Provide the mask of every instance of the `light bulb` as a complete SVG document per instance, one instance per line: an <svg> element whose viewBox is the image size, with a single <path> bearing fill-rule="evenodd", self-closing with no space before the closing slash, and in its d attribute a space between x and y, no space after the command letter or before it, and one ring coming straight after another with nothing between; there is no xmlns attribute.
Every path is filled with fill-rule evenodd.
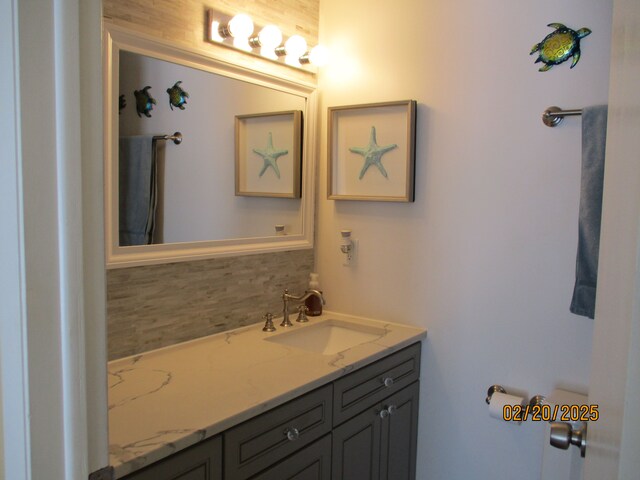
<svg viewBox="0 0 640 480"><path fill-rule="evenodd" d="M228 26L230 34L235 38L241 38L248 39L253 32L254 27L253 22L249 16L245 14L238 14L233 17L229 22Z"/></svg>
<svg viewBox="0 0 640 480"><path fill-rule="evenodd" d="M307 46L306 40L302 37L298 35L292 35L285 43L285 47L286 55L296 58L296 59L303 55L306 52Z"/></svg>
<svg viewBox="0 0 640 480"><path fill-rule="evenodd" d="M324 66L329 63L330 54L329 50L325 47L321 45L316 45L309 53L309 59L312 64L316 66L320 67Z"/></svg>
<svg viewBox="0 0 640 480"><path fill-rule="evenodd" d="M282 40L282 34L280 30L277 26L273 25L267 25L260 31L258 35L260 46L267 50L273 50L281 44Z"/></svg>

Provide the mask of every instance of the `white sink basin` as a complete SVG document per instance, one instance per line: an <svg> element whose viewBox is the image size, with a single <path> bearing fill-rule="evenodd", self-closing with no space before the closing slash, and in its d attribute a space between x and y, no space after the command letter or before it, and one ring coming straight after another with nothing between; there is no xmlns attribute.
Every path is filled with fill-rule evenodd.
<svg viewBox="0 0 640 480"><path fill-rule="evenodd" d="M289 331L272 335L264 340L325 355L332 355L364 343L376 340L385 335L385 329L341 320L329 319L321 323L306 325L301 328Z"/></svg>

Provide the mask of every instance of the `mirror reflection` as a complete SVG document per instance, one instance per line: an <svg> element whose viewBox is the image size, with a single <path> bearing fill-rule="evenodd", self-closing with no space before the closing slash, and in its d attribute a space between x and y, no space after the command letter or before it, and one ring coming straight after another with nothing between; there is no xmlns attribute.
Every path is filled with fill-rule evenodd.
<svg viewBox="0 0 640 480"><path fill-rule="evenodd" d="M119 245L164 244L272 236L279 234L300 234L303 229L301 198L275 198L235 196L235 142L234 125L236 116L283 111L302 111L304 115L307 100L304 96L127 51L119 51L119 110L118 123L120 143L119 164ZM178 146L169 140L157 140L148 146L144 142L154 136L169 135L181 131L183 141ZM142 147L136 139L144 138ZM137 229L130 230L130 225L138 225Z"/></svg>

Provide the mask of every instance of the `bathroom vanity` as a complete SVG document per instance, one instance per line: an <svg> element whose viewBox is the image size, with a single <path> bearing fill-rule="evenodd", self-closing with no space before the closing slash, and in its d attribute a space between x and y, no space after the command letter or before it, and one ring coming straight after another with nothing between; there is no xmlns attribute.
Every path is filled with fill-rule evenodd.
<svg viewBox="0 0 640 480"><path fill-rule="evenodd" d="M129 480L293 479L414 478L420 369L420 341L427 335L425 330L411 326L389 323L326 312L307 323L269 333L264 332L259 324L114 361L109 364L110 460L117 477Z"/></svg>

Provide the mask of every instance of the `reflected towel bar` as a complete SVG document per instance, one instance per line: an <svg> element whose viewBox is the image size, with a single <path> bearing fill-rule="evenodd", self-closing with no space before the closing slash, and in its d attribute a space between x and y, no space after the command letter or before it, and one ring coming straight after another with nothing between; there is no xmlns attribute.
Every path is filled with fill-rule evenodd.
<svg viewBox="0 0 640 480"><path fill-rule="evenodd" d="M554 127L561 123L565 116L578 116L582 114L582 109L577 109L563 110L556 106L551 106L544 111L542 115L542 120L545 125L550 127Z"/></svg>
<svg viewBox="0 0 640 480"><path fill-rule="evenodd" d="M174 144L178 145L182 142L183 138L181 133L180 132L176 132L172 135L161 135L155 136L153 137L153 141L162 140L170 140L174 142Z"/></svg>

